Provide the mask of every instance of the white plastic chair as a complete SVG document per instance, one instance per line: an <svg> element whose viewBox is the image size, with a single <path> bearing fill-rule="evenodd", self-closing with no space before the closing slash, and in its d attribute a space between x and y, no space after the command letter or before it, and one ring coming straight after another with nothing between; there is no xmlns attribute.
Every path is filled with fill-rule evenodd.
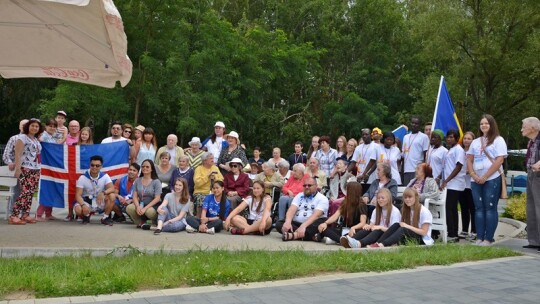
<svg viewBox="0 0 540 304"><path fill-rule="evenodd" d="M430 210L432 214L433 218L432 226L432 230L436 230L440 231L442 237L443 243L447 244L447 234L446 211L446 204L447 188L440 192L439 199L425 199L424 206Z"/></svg>
<svg viewBox="0 0 540 304"><path fill-rule="evenodd" d="M8 190L0 190L0 197L4 197L7 203L5 217L6 221L11 213L12 206L14 202L12 200L12 196L14 192L14 188L17 184L17 178L14 177L14 171L9 170L8 166L0 166L0 186L4 187L8 187Z"/></svg>

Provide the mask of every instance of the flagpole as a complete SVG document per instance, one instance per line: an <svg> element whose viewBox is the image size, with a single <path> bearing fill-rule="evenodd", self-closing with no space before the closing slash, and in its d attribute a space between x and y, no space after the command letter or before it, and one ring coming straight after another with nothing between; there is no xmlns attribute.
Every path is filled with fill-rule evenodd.
<svg viewBox="0 0 540 304"><path fill-rule="evenodd" d="M438 92L437 97L435 110L433 115L432 124L433 128L435 128L436 124L436 118L439 104L441 93L443 83L444 79L444 76L441 75L440 83Z"/></svg>

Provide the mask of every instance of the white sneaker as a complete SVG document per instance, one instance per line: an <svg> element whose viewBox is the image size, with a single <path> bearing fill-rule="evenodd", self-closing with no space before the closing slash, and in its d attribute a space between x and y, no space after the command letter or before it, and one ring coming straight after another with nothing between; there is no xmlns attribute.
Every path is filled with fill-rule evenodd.
<svg viewBox="0 0 540 304"><path fill-rule="evenodd" d="M186 225L186 232L190 233L194 233L198 231L197 230L189 225Z"/></svg>
<svg viewBox="0 0 540 304"><path fill-rule="evenodd" d="M215 233L215 228L213 227L208 229L207 229L206 233L209 234L214 235Z"/></svg>
<svg viewBox="0 0 540 304"><path fill-rule="evenodd" d="M327 245L332 245L337 244L337 243L328 237L324 237L323 240L323 242Z"/></svg>
<svg viewBox="0 0 540 304"><path fill-rule="evenodd" d="M459 233L458 236L460 238L465 239L469 237L469 233L468 233L464 231L463 231Z"/></svg>
<svg viewBox="0 0 540 304"><path fill-rule="evenodd" d="M348 241L350 248L360 248L360 242L357 240L351 237L347 236Z"/></svg>

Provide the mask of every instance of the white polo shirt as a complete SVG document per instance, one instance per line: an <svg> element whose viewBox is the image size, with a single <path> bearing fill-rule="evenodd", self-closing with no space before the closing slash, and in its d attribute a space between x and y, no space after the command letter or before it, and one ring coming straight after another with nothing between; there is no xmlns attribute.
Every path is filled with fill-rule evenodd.
<svg viewBox="0 0 540 304"><path fill-rule="evenodd" d="M83 190L82 196L85 197L91 196L95 197L101 192L105 190L106 186L110 183L112 184L112 181L108 174L100 172L99 176L95 179L91 177L88 171L79 177L76 183L76 188L82 188Z"/></svg>
<svg viewBox="0 0 540 304"><path fill-rule="evenodd" d="M293 219L294 222L304 223L316 210L320 210L324 213L320 216L326 218L329 206L329 202L327 197L318 192L314 195L306 197L303 192L296 195L293 200L291 204L298 208L296 213Z"/></svg>

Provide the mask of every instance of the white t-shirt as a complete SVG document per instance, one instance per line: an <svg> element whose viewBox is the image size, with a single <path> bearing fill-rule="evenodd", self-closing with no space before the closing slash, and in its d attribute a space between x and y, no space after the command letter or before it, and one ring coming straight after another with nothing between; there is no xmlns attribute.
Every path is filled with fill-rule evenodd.
<svg viewBox="0 0 540 304"><path fill-rule="evenodd" d="M263 216L266 205L265 201L263 196L262 203L261 201L257 202L253 202L253 197L249 196L245 198L245 199L248 204L249 213L247 219L255 221L261 220ZM262 204L258 213L257 211L257 207L258 209L259 204Z"/></svg>
<svg viewBox="0 0 540 304"><path fill-rule="evenodd" d="M370 160L376 160L376 145L372 142L369 144L362 144L356 147L351 161L355 161L357 164L357 177L363 174Z"/></svg>
<svg viewBox="0 0 540 304"><path fill-rule="evenodd" d="M455 168L458 163L463 164L462 168L454 178L447 183L447 188L451 190L462 191L465 189L466 185L465 177L466 173L466 168L465 164L466 162L465 153L463 149L460 145L456 145L450 149L446 155L444 162L443 177L443 181L450 175Z"/></svg>
<svg viewBox="0 0 540 304"><path fill-rule="evenodd" d="M115 139L112 137L108 137L104 139L103 139L101 143L103 144L106 143L111 143L120 141L124 141L127 140L127 139L123 137L118 137L120 138Z"/></svg>
<svg viewBox="0 0 540 304"><path fill-rule="evenodd" d="M484 152L484 146L487 153L489 154L493 161L500 156L507 157L507 148L506 144L504 140L501 136L498 136L491 145L486 147L487 140L485 137L481 137L474 140L473 141L468 151L467 150L467 155L474 155L473 168L478 176L482 176L488 171L492 164L492 163L489 159ZM498 169L486 180L491 180L497 178L500 174Z"/></svg>
<svg viewBox="0 0 540 304"><path fill-rule="evenodd" d="M91 178L90 179L84 174L78 178L76 184L76 188L82 188L83 190L82 196L85 197L91 196L96 197L101 192L105 190L106 186L110 183L112 184L112 181L108 174L104 174L100 177L96 178L97 179Z"/></svg>
<svg viewBox="0 0 540 304"><path fill-rule="evenodd" d="M465 178L464 176L465 182L465 188L467 189L471 189L471 177L468 173L468 166L466 158L466 153L464 150L465 156L465 164L463 164L463 166L465 173Z"/></svg>
<svg viewBox="0 0 540 304"><path fill-rule="evenodd" d="M206 147L208 152L212 153L214 157L214 163L218 164L218 161L222 148L223 137L216 137L216 138L215 142L212 142L212 139L208 140L205 146Z"/></svg>
<svg viewBox="0 0 540 304"><path fill-rule="evenodd" d="M399 148L393 146L389 149L385 148L384 145L379 145L377 151L377 163L386 163L390 165L392 178L396 181L398 185L401 185L401 179L397 162L401 159L401 153ZM371 180L371 175L370 178Z"/></svg>
<svg viewBox="0 0 540 304"><path fill-rule="evenodd" d="M422 237L423 240L426 245L430 245L433 244L433 239L431 238L432 228L432 224L433 218L432 214L429 210L429 209L422 205L421 207L419 220L418 225L420 229L423 224L428 223L429 227L427 235ZM411 217L414 216L411 213ZM411 222L412 222L412 218L411 218Z"/></svg>
<svg viewBox="0 0 540 304"><path fill-rule="evenodd" d="M408 134L404 136L403 143L403 148L404 168L404 172L415 172L417 165L424 162L424 152L428 150L429 146L429 139L427 135L421 132L414 134Z"/></svg>
<svg viewBox="0 0 540 304"><path fill-rule="evenodd" d="M178 164L177 165L176 151L176 147L171 148L173 149L166 148L166 150L169 154L170 156L170 164L177 166ZM160 157L158 154L157 157Z"/></svg>
<svg viewBox="0 0 540 304"><path fill-rule="evenodd" d="M328 198L320 193L319 192L314 196L305 197L303 192L296 195L293 200L291 204L298 208L293 220L300 223L304 223L314 212L316 209L323 211L322 217L326 217L328 212L329 204Z"/></svg>
<svg viewBox="0 0 540 304"><path fill-rule="evenodd" d="M388 224L387 217L387 213L385 208L382 208L382 212L381 221L379 225L381 225L385 227L389 227L395 223L399 223L401 220L401 214L399 210L394 206L392 206L392 209L390 217L390 221ZM377 213L376 209L375 209L371 216L370 220L370 224L373 225L376 223L376 219Z"/></svg>
<svg viewBox="0 0 540 304"><path fill-rule="evenodd" d="M430 147L427 152L426 155L426 162L430 165L432 169L432 173L434 178L438 178L441 174L444 166L443 162L448 151L445 147L441 146L437 148Z"/></svg>

